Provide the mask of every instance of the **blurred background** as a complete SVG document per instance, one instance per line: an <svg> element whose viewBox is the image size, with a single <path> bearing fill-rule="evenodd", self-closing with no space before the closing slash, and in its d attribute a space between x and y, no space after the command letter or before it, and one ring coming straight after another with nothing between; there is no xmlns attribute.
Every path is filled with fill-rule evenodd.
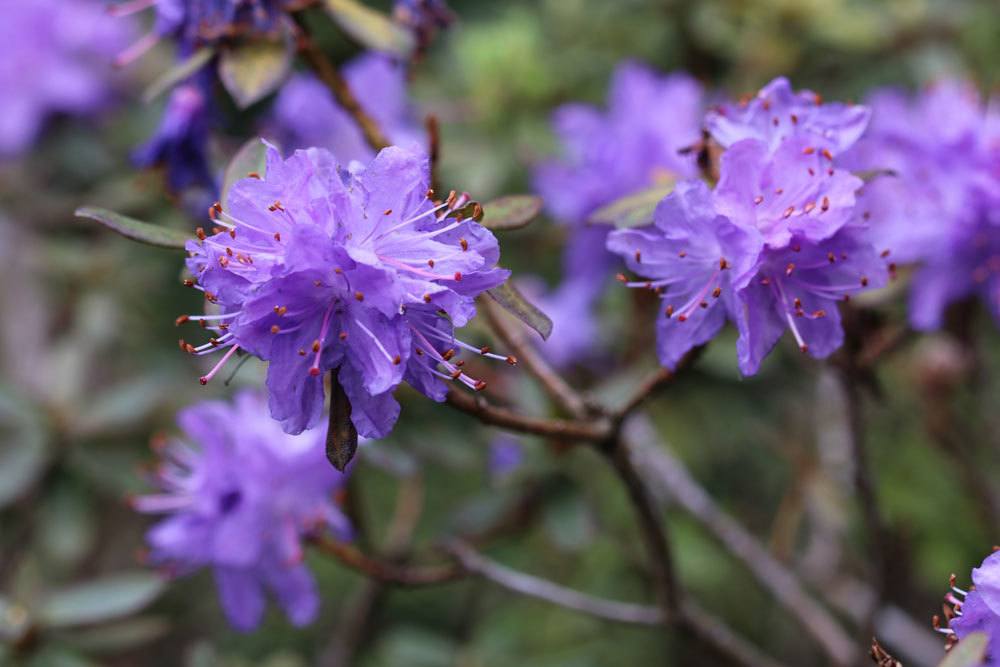
<svg viewBox="0 0 1000 667"><path fill-rule="evenodd" d="M75 207L90 203L184 230L205 223L166 190L162 173L134 168L129 156L156 128L162 102L144 106L138 95L175 57L164 43L149 56L114 74L118 104L89 119L53 118L30 152L0 162L0 313L0 625L12 636L21 611L69 590L90 605L79 585L139 569L148 519L129 510L127 495L148 490L141 473L154 459L148 442L159 433L173 433L175 411L205 397L231 395L235 385L260 386L263 364L247 362L229 385L198 386L199 361L178 351L174 317L198 309L199 296L181 286L178 254L130 242L72 216ZM549 124L551 110L568 100L602 104L612 69L623 59L638 59L664 71L687 70L720 95L749 93L781 73L831 99L860 99L876 85L917 87L946 76L968 76L987 92L1000 83L1000 15L995 0L702 0L698 2L630 0L451 1L458 19L413 69L412 91L419 110L437 115L442 129L441 180L481 199L530 190L530 166L557 149ZM715 665L717 659L679 634L608 624L470 580L419 590L384 589L318 554L308 553L324 594L321 616L310 628L294 629L273 609L259 632L244 636L226 626L207 573L172 581L161 593L140 577L90 591L99 598L157 599L139 613L90 617L43 631L20 660L29 665L208 666L343 664L430 667L518 664L553 667L646 664ZM626 497L606 464L590 451L569 451L539 439L506 438L404 388L402 418L390 439L365 446L350 486L350 502L368 544L383 543L400 495L423 506L412 541L418 548L449 532L476 535L492 526L487 553L507 565L612 599L644 601L643 552ZM754 379L738 379L730 332L650 406L655 429L715 499L847 617L864 601L868 571L839 394L829 372L783 347ZM889 527L887 596L912 665L933 665L939 643L929 630L951 573L967 573L999 538L993 501L980 488L981 477L996 482L1000 351L996 330L985 314L972 313L952 332L923 337L887 359L878 370L878 398L869 411L873 471ZM815 646L734 559L683 513L668 514L681 577L693 595L770 653L796 665L824 664ZM643 306L614 291L602 303L606 366L573 370L575 381L612 396L627 379L620 369L652 366L651 327L636 325ZM504 265L557 282L565 230L545 219L501 237ZM221 93L211 150L219 168L253 132L254 118L267 114L268 99L241 113ZM539 406L545 399L523 374L481 365L496 391ZM341 62L358 52L329 25L317 28L322 45ZM12 652L0 646L0 664L17 664ZM344 645L352 647L353 661L337 663Z"/></svg>

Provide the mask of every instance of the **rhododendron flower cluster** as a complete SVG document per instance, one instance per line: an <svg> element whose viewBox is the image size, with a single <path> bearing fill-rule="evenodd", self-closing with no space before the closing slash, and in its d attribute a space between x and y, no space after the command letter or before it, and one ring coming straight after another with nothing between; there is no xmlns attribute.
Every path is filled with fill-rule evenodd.
<svg viewBox="0 0 1000 667"><path fill-rule="evenodd" d="M955 586L953 581L951 590L946 596L946 601L950 606L944 607L948 614L946 627L939 627L940 631L949 636L949 641L961 640L972 633L984 633L988 639L986 658L981 664L982 667L995 667L1000 664L1000 551L994 551L979 567L972 570L973 587L966 591Z"/></svg>
<svg viewBox="0 0 1000 667"><path fill-rule="evenodd" d="M234 627L248 632L260 623L265 607L265 590L273 594L293 623L301 626L315 619L320 605L316 583L303 560L302 537L328 530L341 539L350 538L351 526L334 501L333 495L343 484L347 477L326 464L321 430L297 436L285 434L267 415L262 398L251 392L242 392L230 403L211 401L183 410L177 420L186 437L162 446L163 461L154 478L162 492L134 498L133 504L138 511L169 515L149 531L150 561L182 575L207 566L213 571L223 609Z"/></svg>
<svg viewBox="0 0 1000 667"><path fill-rule="evenodd" d="M867 109L826 103L810 92L794 93L782 78L765 87L756 97L735 107L723 107L709 114L705 125L727 149L721 156L720 181L712 192L699 180L683 182L657 207L652 228L619 230L610 233L607 247L624 258L630 270L648 279L628 282L629 286L655 290L663 304L657 322L659 356L662 364L673 369L689 350L710 340L729 318L739 329L737 348L741 373L751 376L787 329L802 351L821 359L841 346L844 337L837 304L862 291L884 285L889 277L886 263L865 236L866 220L856 212L856 193L864 182L835 164L835 154L849 148L863 132L868 116Z"/></svg>
<svg viewBox="0 0 1000 667"><path fill-rule="evenodd" d="M484 383L469 376L455 357L461 349L503 359L484 348L476 348L455 339L453 331L475 316L474 297L506 280L509 272L495 267L499 254L495 237L462 212L468 197L453 193L443 201L433 201L427 158L394 146L381 151L369 165L346 168L324 149L299 150L285 161L273 146L268 149L265 175L240 181L231 190L226 208L214 207L217 230L189 243L188 268L216 313L181 318L201 322L216 335L199 348L183 342L181 346L196 354L223 353L223 359L201 380L206 383L239 348L269 362L267 381L271 413L290 434L317 425L323 410L324 374L333 370L352 405L352 420L360 435L378 437L388 433L400 412L392 392L404 380L429 397L443 401L447 380L456 380L478 390Z"/></svg>

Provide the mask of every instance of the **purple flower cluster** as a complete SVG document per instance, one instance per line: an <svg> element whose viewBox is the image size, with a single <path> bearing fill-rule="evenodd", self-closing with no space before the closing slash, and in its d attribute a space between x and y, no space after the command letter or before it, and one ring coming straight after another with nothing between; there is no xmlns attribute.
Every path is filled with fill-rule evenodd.
<svg viewBox="0 0 1000 667"><path fill-rule="evenodd" d="M0 64L0 128L0 157L19 154L31 146L49 115L55 113L90 114L107 105L111 91L110 80L112 57L128 42L131 25L110 19L96 0L33 0L29 2L6 2L0 29L0 38L5 46Z"/></svg>
<svg viewBox="0 0 1000 667"><path fill-rule="evenodd" d="M983 561L980 567L972 569L973 588L966 592L952 585L952 591L946 595L946 600L951 606L947 628L939 629L950 637L950 641L960 640L972 633L984 633L988 639L986 659L981 663L982 667L1000 667L1000 551L996 551Z"/></svg>
<svg viewBox="0 0 1000 667"><path fill-rule="evenodd" d="M311 75L297 74L284 84L274 103L271 130L279 144L287 151L316 147L328 149L345 165L353 161L369 162L375 155L352 117L336 103L328 87ZM347 63L341 71L352 91L356 94L363 109L375 119L393 144L411 150L420 151L426 142L407 95L405 66L385 56L367 52Z"/></svg>
<svg viewBox="0 0 1000 667"><path fill-rule="evenodd" d="M866 237L867 221L857 211L856 193L863 181L836 165L836 155L850 147L862 133L869 114L865 108L823 103L813 92L793 92L785 79L777 79L762 90L754 99L710 112L706 124L714 139L727 148L721 158L719 183L712 191L699 180L684 181L657 207L651 228L616 230L608 236L608 249L624 258L629 269L647 279L629 282L628 286L654 290L663 302L657 322L659 359L664 366L673 369L688 351L714 337L729 318L740 332L737 347L740 372L752 376L786 330L790 330L800 348L818 359L828 356L842 344L843 334L837 304L859 292L886 284L889 275L885 262Z"/></svg>
<svg viewBox="0 0 1000 667"><path fill-rule="evenodd" d="M869 132L845 157L845 163L855 170L882 170L888 172L867 185L861 197L864 208L872 213L870 236L878 248L890 250L895 262L920 265L913 279L909 316L916 329L939 329L947 304L977 294L1000 324L1000 144L996 111L987 112L973 86L951 80L935 85L913 100L896 90L877 91L870 100L874 118Z"/></svg>
<svg viewBox="0 0 1000 667"><path fill-rule="evenodd" d="M605 111L582 103L559 107L552 121L563 152L561 158L541 164L535 174L535 187L552 216L570 228L570 239L564 260L565 283L546 298L557 305L551 348L559 348L562 359L570 360L586 353L595 338L573 334L581 329L596 330L591 313L595 301L604 289L613 258L605 249L606 228L587 228L587 218L598 208L622 196L674 178L689 178L698 174L694 154L681 152L699 142L702 113L702 89L695 80L684 74L661 75L641 64L629 62L619 66L614 75Z"/></svg>
<svg viewBox="0 0 1000 667"><path fill-rule="evenodd" d="M463 213L469 198L452 193L445 201L433 201L427 157L396 147L385 148L366 167L356 163L345 169L327 150L298 151L285 161L272 146L268 149L265 176L244 179L233 186L226 211L216 208L216 233L190 242L188 267L216 313L180 318L199 321L216 335L199 348L182 342L184 348L198 355L224 351L224 358L201 381L206 383L239 348L267 361L271 413L290 434L317 425L323 410L324 375L332 369L351 402L353 423L363 437L381 437L390 430L400 411L392 393L403 380L432 399L443 400L447 388L443 380L457 380L477 390L485 384L468 376L456 356L460 349L505 359L455 339L453 328L463 326L475 315L474 297L506 280L509 272L495 267L499 254L496 237Z"/></svg>
<svg viewBox="0 0 1000 667"><path fill-rule="evenodd" d="M316 583L303 560L302 537L327 528L342 540L351 537L350 524L334 502L333 494L341 487L347 477L325 464L323 434L317 430L297 437L282 432L277 423L267 417L261 397L249 392L237 395L233 403L205 402L182 411L177 420L187 439L171 442L162 449L163 460L155 475L161 493L136 497L132 503L140 512L169 514L149 531L150 561L181 575L205 567L212 568L223 608L233 626L246 632L258 626L265 609L265 589L274 595L294 625L309 624L318 613L319 599Z"/></svg>

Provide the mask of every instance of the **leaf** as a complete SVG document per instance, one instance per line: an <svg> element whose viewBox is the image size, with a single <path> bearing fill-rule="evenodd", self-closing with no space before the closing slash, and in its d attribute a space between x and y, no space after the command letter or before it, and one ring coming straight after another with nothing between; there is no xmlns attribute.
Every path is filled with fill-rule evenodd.
<svg viewBox="0 0 1000 667"><path fill-rule="evenodd" d="M525 298L509 280L498 287L487 290L487 294L501 306L528 326L533 329L544 339L548 338L552 330L552 322L549 317Z"/></svg>
<svg viewBox="0 0 1000 667"><path fill-rule="evenodd" d="M158 574L142 571L131 571L108 576L51 593L38 609L38 617L41 623L50 627L67 627L101 622L120 618L140 610L157 598L166 587L165 581Z"/></svg>
<svg viewBox="0 0 1000 667"><path fill-rule="evenodd" d="M416 46L411 33L384 14L370 8L356 0L324 0L325 9L343 31L369 49L380 51L407 59Z"/></svg>
<svg viewBox="0 0 1000 667"><path fill-rule="evenodd" d="M632 193L616 200L600 208L589 216L588 224L610 224L620 228L629 228L651 224L653 220L653 213L658 203L674 189L674 181L666 183L660 183L649 188Z"/></svg>
<svg viewBox="0 0 1000 667"><path fill-rule="evenodd" d="M522 194L504 196L493 200L483 205L484 217L480 224L492 230L512 230L524 227L530 223L541 211L543 202L539 196Z"/></svg>
<svg viewBox="0 0 1000 667"><path fill-rule="evenodd" d="M281 38L265 38L253 40L242 40L224 48L220 55L219 74L222 83L241 109L249 107L277 89L286 77L290 69L292 60L292 51L289 40Z"/></svg>
<svg viewBox="0 0 1000 667"><path fill-rule="evenodd" d="M986 633L976 632L966 636L950 649L943 660L939 663L938 667L977 667L982 664L985 657L988 641Z"/></svg>
<svg viewBox="0 0 1000 667"><path fill-rule="evenodd" d="M252 173L264 176L265 172L267 146L260 138L253 138L243 144L234 156L225 170L221 197L221 201L224 211L229 209L229 194L234 184L239 181L246 178Z"/></svg>
<svg viewBox="0 0 1000 667"><path fill-rule="evenodd" d="M344 472L347 466L356 454L358 445L358 433L351 419L351 404L336 375L331 372L331 389L329 423L326 444L326 456L331 463L339 472Z"/></svg>
<svg viewBox="0 0 1000 667"><path fill-rule="evenodd" d="M181 62L177 64L162 74L147 87L142 96L143 101L148 104L153 101L161 95L179 84L194 74L210 61L215 54L214 48L203 47Z"/></svg>
<svg viewBox="0 0 1000 667"><path fill-rule="evenodd" d="M193 237L181 231L142 221L98 207L85 206L77 209L74 214L78 217L94 220L110 228L123 236L139 242L159 247L175 249L184 249L185 243Z"/></svg>
<svg viewBox="0 0 1000 667"><path fill-rule="evenodd" d="M60 637L61 641L75 649L91 654L96 653L117 653L144 645L163 637L171 628L166 619L155 616L139 616L96 627L71 631Z"/></svg>
<svg viewBox="0 0 1000 667"><path fill-rule="evenodd" d="M19 499L30 489L44 471L49 459L49 448L42 421L32 406L11 395L4 391L0 391L0 508Z"/></svg>

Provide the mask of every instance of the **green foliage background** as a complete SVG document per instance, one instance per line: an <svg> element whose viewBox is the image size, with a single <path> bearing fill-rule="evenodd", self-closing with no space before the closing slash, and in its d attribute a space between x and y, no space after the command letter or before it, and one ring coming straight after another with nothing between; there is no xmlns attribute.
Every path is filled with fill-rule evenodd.
<svg viewBox="0 0 1000 667"><path fill-rule="evenodd" d="M55 122L33 155L0 168L2 360L0 390L0 498L11 501L0 509L0 601L37 605L50 590L135 566L147 520L130 512L123 498L145 488L137 470L154 459L147 446L151 434L172 430L175 410L204 397L229 394L233 388L197 385L198 364L177 350L173 317L198 308L199 299L180 285L177 255L136 245L70 217L80 203L95 203L166 225L189 228L194 223L163 190L157 175L135 173L127 154L153 130L159 113L133 100L97 127ZM780 73L831 98L861 99L875 85L919 86L949 74L971 75L986 92L999 83L1000 13L994 0L701 0L558 0L520 1L454 0L460 23L440 40L414 72L413 92L422 110L437 114L443 126L442 181L482 198L530 189L529 165L556 149L547 124L552 108L567 101L601 102L613 67L625 57L692 72L710 87L735 94L751 91ZM661 433L715 498L791 565L809 572L829 563L856 580L867 572L857 506L849 485L849 461L837 460L839 427L828 375L787 348L772 358L758 378L738 380L731 336L715 341L696 367L656 400L651 411ZM445 533L485 526L527 487L539 490L521 529L493 541L486 552L510 566L614 599L647 601L641 546L625 496L605 464L587 451L563 451L541 440L524 439L528 462L507 480L490 480L486 470L487 443L497 434L411 393L404 393L404 416L394 434L361 462L354 482L373 543L381 541L400 483L376 458L423 469L427 502L415 542L424 546ZM1000 536L991 533L956 457L925 426L949 423L967 461L997 481L998 351L996 327L979 312L965 338L934 337L909 345L880 368L881 395L869 410L875 474L892 534L890 599L923 624L938 610L950 572L962 581ZM431 667L515 664L569 667L645 664L716 665L685 637L648 629L615 626L509 594L478 581L433 588L380 592L360 640L357 665ZM231 632L221 616L208 573L177 581L155 605L126 621L44 634L24 662L34 665L233 665L298 666L319 662L338 628L360 610L363 578L316 554L309 555L325 594L321 616L311 628L295 631L273 610L261 631L249 636ZM692 594L774 655L796 665L823 664L814 645L738 564L683 514L671 513L669 522L683 580ZM526 230L503 234L504 264L556 280L563 231L542 219ZM603 306L607 339L631 371L652 366L648 329L638 329L627 298L613 293ZM228 108L225 133L213 147L221 163L251 131L252 124ZM496 386L532 406L544 401L521 375L489 368ZM170 61L168 49L125 73L137 91ZM355 52L331 28L322 41L341 60ZM263 370L253 361L241 370L236 384L259 385ZM601 387L612 394L623 373ZM15 659L0 646L0 664Z"/></svg>

